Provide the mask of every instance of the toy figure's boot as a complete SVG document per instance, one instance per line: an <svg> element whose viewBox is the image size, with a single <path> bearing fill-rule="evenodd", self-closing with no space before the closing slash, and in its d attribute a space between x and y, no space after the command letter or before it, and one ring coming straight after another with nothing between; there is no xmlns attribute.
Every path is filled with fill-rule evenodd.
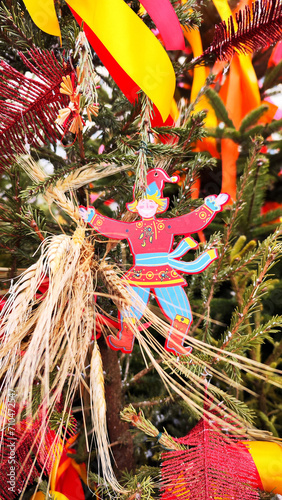
<svg viewBox="0 0 282 500"><path fill-rule="evenodd" d="M165 343L165 349L170 352L178 356L183 355L189 355L193 348L189 346L185 347L183 345L188 331L190 327L191 321L186 317L180 315L176 315L173 322L171 326L172 326L171 330Z"/></svg>
<svg viewBox="0 0 282 500"><path fill-rule="evenodd" d="M118 338L113 335L109 335L106 340L110 348L114 350L120 350L124 353L131 353L133 349L134 341L135 338L132 326L135 322L135 319L131 319L129 320L123 320L122 328L119 334Z"/></svg>

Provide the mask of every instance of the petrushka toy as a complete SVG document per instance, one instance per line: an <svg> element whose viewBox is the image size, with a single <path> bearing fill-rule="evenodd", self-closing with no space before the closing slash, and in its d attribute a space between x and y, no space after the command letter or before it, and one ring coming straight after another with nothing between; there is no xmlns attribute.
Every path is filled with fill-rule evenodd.
<svg viewBox="0 0 282 500"><path fill-rule="evenodd" d="M214 195L206 197L204 204L188 214L172 219L156 218L156 214L166 212L170 200L163 196L164 183L174 183L178 181L178 176L169 177L163 169L158 168L150 170L147 174L147 186L144 198L139 200L135 199L126 205L128 210L139 214L140 220L130 223L115 220L96 213L94 207L80 207L80 216L98 232L110 238L121 240L126 239L129 243L134 259L134 264L123 277L129 287L129 291L138 297L138 305L132 305L130 309L120 311L120 327L119 336L109 335L107 339L108 345L113 349L128 353L132 352L134 341L134 333L131 325L137 320L141 319L150 297L150 293L154 295L160 307L166 316L171 322L171 328L166 339L165 346L166 350L176 355L188 355L193 348L183 345L193 320L189 300L183 288L187 284L180 272L186 274L195 274L204 271L218 256L215 248L204 252L192 262L185 262L178 259L183 256L191 249L196 249L199 245L190 235L206 227L229 199L227 194ZM175 235L184 235L184 239L172 250Z"/></svg>

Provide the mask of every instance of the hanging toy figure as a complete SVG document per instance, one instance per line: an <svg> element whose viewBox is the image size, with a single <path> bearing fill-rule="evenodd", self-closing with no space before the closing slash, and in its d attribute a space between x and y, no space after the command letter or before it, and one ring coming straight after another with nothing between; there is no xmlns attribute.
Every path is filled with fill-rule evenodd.
<svg viewBox="0 0 282 500"><path fill-rule="evenodd" d="M157 168L147 172L147 186L144 198L127 204L127 209L140 215L141 220L130 223L114 220L96 213L94 207L80 207L80 216L98 232L110 238L121 240L127 238L134 258L134 265L123 278L129 286L129 291L139 298L131 308L120 313L120 320L121 326L118 339L112 335L107 336L108 345L113 349L128 353L132 352L134 341L134 333L131 325L142 317L149 299L150 291L154 295L164 313L171 320L171 329L168 334L165 344L165 349L176 355L188 355L193 348L184 346L184 342L193 320L190 306L186 293L182 288L188 284L177 271L187 274L197 274L206 269L217 257L217 251L213 249L204 252L192 262L185 262L178 259L184 255L191 249L195 249L199 244L189 235L206 227L227 202L230 197L226 194L205 197L205 203L191 213L172 219L155 218L155 214L167 211L169 200L163 197L164 182L174 183L178 182L178 176L170 177L163 169ZM172 252L174 235L184 235L185 237Z"/></svg>

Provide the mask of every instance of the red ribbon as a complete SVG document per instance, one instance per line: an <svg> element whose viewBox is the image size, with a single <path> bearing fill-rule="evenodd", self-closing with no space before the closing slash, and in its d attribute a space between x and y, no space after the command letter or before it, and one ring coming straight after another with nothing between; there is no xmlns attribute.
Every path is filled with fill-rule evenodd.
<svg viewBox="0 0 282 500"><path fill-rule="evenodd" d="M89 42L117 85L131 103L133 103L138 100L138 93L141 89L128 74L122 68L93 31L89 27L85 22L82 27ZM170 115L164 123L156 106L153 106L154 112L154 116L152 122L152 127L165 125L169 126L174 122ZM161 24L158 24L158 29L164 38L164 32L167 33L170 28L170 22L167 17L166 23L163 15L157 17L161 18ZM182 42L185 45L181 27L173 8L168 0L165 0L164 4L165 6L164 11L168 13L170 10L167 5L168 2L177 21L183 41ZM80 26L83 23L81 17L68 5L73 15ZM177 28L172 16L172 33L177 33ZM170 37L165 35L166 40L164 44L169 44L171 51L173 42L169 41ZM156 16L156 9L154 5L150 7L150 16L152 11ZM178 35L177 38L179 45L178 49L181 49L181 42ZM146 9L149 0L142 1ZM153 0L159 5L163 0ZM161 26L162 32L160 29Z"/></svg>

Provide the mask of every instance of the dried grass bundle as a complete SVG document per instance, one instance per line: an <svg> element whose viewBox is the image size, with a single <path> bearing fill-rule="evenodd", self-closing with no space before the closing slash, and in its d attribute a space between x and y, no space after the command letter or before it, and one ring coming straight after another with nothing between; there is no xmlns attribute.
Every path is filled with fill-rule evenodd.
<svg viewBox="0 0 282 500"><path fill-rule="evenodd" d="M84 372L84 362L94 326L93 308L94 292L90 266L93 255L93 246L83 239L84 229L79 227L72 237L64 235L55 236L45 241L42 247L42 253L38 262L24 273L17 284L11 290L11 294L3 311L1 328L3 336L1 352L1 376L9 372L11 364L14 363L14 375L9 377L9 388L17 387L17 393L21 400L31 405L32 401L32 386L38 377L42 382L42 401L47 400L51 406L59 396L65 383L75 386ZM49 287L43 300L39 301L35 298L36 290L48 271ZM50 383L50 375L53 371L55 375L54 380ZM69 373L74 373L73 377L69 379ZM55 370L59 362L60 370Z"/></svg>
<svg viewBox="0 0 282 500"><path fill-rule="evenodd" d="M175 394L182 398L199 417L216 419L218 424L225 428L228 427L230 431L238 435L246 434L261 439L270 439L269 433L255 429L245 418L237 414L232 408L235 399L230 398L231 406L221 405L226 393L217 385L217 379L225 384L255 395L253 391L236 382L218 368L218 361L227 362L239 370L247 373L256 378L281 388L282 386L281 371L232 352L220 349L192 337L188 337L188 343L194 348L188 358L183 357L181 364L175 356L168 353L138 318L132 318L131 327L138 341L146 363L146 357L159 375L170 394ZM167 322L159 317L146 306L143 315L144 320L149 322L159 334L166 338L171 327ZM204 402L207 397L211 398L215 405L220 405L222 411L216 416L212 415L209 410L204 408ZM210 382L207 388L207 370L215 379L214 385ZM135 307L139 300L131 289L130 294ZM157 357L163 360L162 367L153 354L153 350L157 353ZM174 330L175 335L182 337L182 333ZM229 421L225 422L228 415Z"/></svg>
<svg viewBox="0 0 282 500"><path fill-rule="evenodd" d="M93 264L94 249L89 239L85 239L85 227L78 227L72 237L65 235L54 236L44 241L41 248L41 255L38 262L24 272L16 285L12 287L2 315L1 327L2 343L0 355L0 375L3 379L0 406L5 407L11 390L15 389L18 398L24 407L28 418L32 418L35 410L33 402L33 385L40 383L41 388L40 401L37 402L40 408L45 408L46 421L42 428L42 436L48 427L48 421L56 404L60 399L62 393L67 387L67 394L64 411L66 412L80 383L90 391L92 414L99 459L104 477L114 491L124 492L115 477L112 469L106 425L106 406L104 390L104 378L100 353L95 342L91 364L90 389L85 382L87 355L95 327L95 297L93 271L98 263ZM49 281L49 287L42 299L36 299L36 292L39 285L47 274ZM58 435L62 433L61 428Z"/></svg>

